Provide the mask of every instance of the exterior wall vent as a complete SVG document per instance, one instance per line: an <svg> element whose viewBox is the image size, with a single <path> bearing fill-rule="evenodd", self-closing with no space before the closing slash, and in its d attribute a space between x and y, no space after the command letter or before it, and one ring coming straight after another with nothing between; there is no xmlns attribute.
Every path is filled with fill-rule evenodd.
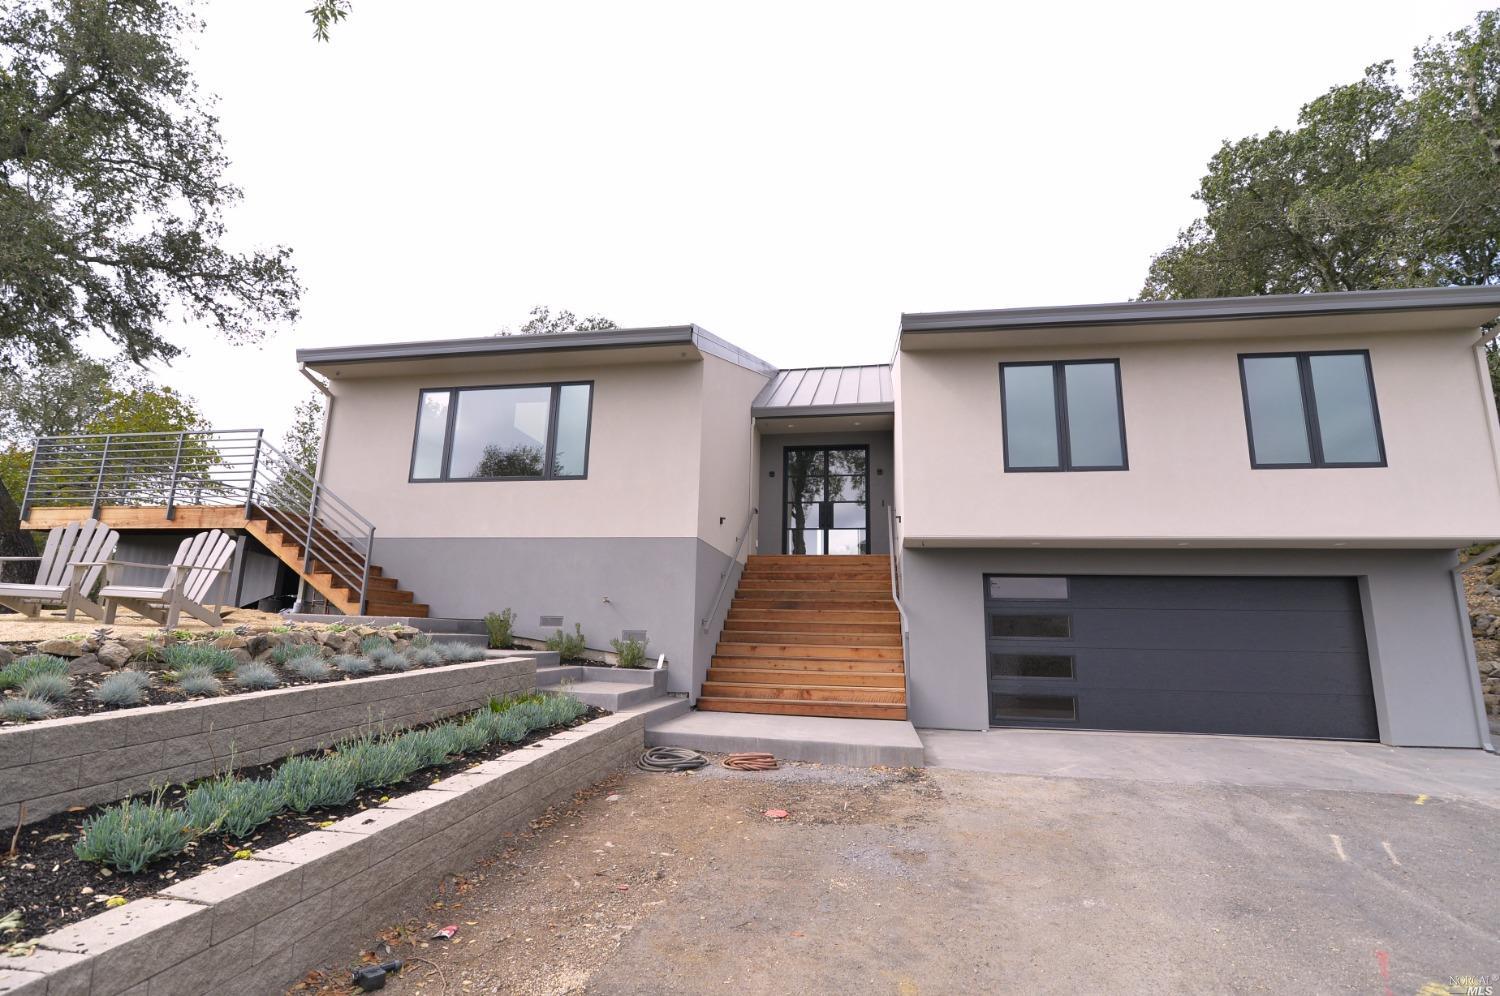
<svg viewBox="0 0 1500 996"><path fill-rule="evenodd" d="M622 641L635 641L644 645L648 643L648 635L646 630L623 630L621 636Z"/></svg>
<svg viewBox="0 0 1500 996"><path fill-rule="evenodd" d="M561 627L565 618L561 615L541 615L539 625L543 627Z"/></svg>

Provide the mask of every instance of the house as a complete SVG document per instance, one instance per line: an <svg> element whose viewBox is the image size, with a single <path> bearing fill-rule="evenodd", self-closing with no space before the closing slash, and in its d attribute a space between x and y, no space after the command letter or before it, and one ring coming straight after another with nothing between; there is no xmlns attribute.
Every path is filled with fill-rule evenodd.
<svg viewBox="0 0 1500 996"><path fill-rule="evenodd" d="M344 611L471 618L509 607L527 638L579 626L592 648L632 635L669 660L670 687L707 710L910 719L918 728L1057 727L1375 740L1394 745L1484 747L1488 741L1456 551L1500 538L1500 431L1484 353L1485 327L1500 314L1500 287L1382 291L904 315L890 365L781 370L695 326L302 349L297 360L327 385L332 400L319 485L365 523L300 572ZM271 549L278 536L253 495L242 510L248 530Z"/></svg>

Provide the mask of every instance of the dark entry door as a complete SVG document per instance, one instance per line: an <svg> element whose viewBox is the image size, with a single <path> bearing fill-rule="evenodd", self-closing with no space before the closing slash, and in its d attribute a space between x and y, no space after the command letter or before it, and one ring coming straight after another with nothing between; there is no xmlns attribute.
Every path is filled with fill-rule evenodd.
<svg viewBox="0 0 1500 996"><path fill-rule="evenodd" d="M784 448L783 552L791 554L868 554L870 533L869 508L868 446L810 446Z"/></svg>
<svg viewBox="0 0 1500 996"><path fill-rule="evenodd" d="M1300 577L989 576L985 577L986 643L991 725L1207 733L1363 740L1379 739L1360 600L1355 578Z"/></svg>

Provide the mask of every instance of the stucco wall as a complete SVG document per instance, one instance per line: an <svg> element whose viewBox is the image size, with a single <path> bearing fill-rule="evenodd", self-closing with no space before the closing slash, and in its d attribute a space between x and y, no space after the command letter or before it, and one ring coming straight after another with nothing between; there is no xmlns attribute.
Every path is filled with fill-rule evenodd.
<svg viewBox="0 0 1500 996"><path fill-rule="evenodd" d="M1130 542L1219 541L1217 545L1276 543L1309 545L1342 540L1406 545L1500 536L1500 495L1492 430L1494 411L1487 380L1477 375L1473 331L1419 334L1137 343L1020 349L903 352L899 358L898 432L903 456L903 534L940 542L1002 539L1019 543L1065 539ZM1237 353L1324 349L1369 349L1388 463L1386 468L1255 470L1250 465ZM1130 467L1122 472L1004 473L998 365L1003 361L1119 358Z"/></svg>
<svg viewBox="0 0 1500 996"><path fill-rule="evenodd" d="M907 549L903 562L906 583L904 599L910 619L909 669L912 692L911 717L917 727L981 729L988 725L982 576L986 573L1341 576L1359 578L1381 741L1397 746L1482 747L1477 682L1466 616L1450 569L1456 559L1451 551L1173 550L965 550Z"/></svg>
<svg viewBox="0 0 1500 996"><path fill-rule="evenodd" d="M871 535L871 554L881 554L890 552L887 508L894 500L894 458L892 432L851 432L834 433L762 433L759 438L758 498L760 513L758 527L758 554L778 554L782 552L781 532L783 528L785 487L783 454L786 447L807 446L867 445L870 449L869 484Z"/></svg>
<svg viewBox="0 0 1500 996"><path fill-rule="evenodd" d="M698 474L699 506L698 537L727 555L732 555L750 509L753 492L751 478L753 427L749 413L752 401L768 380L767 376L708 355L703 362L703 385L701 401L701 443L700 470Z"/></svg>

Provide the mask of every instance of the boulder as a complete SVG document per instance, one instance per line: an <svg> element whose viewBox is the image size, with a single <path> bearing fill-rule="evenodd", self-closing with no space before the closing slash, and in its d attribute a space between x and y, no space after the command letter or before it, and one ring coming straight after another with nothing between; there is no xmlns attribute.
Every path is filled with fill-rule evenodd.
<svg viewBox="0 0 1500 996"><path fill-rule="evenodd" d="M66 658L75 658L83 655L84 651L80 643L74 641L62 639L55 639L40 642L36 648L36 652Z"/></svg>
<svg viewBox="0 0 1500 996"><path fill-rule="evenodd" d="M94 654L84 654L71 660L69 664L69 674L75 676L93 675L102 673L107 669L105 664Z"/></svg>
<svg viewBox="0 0 1500 996"><path fill-rule="evenodd" d="M253 659L250 653L245 648L234 648L229 651L230 655L234 658L237 666L241 664L250 663Z"/></svg>
<svg viewBox="0 0 1500 996"><path fill-rule="evenodd" d="M232 651L247 648L247 641L244 637L237 635L226 635L218 638L213 641L213 646L219 649Z"/></svg>
<svg viewBox="0 0 1500 996"><path fill-rule="evenodd" d="M252 657L258 659L267 654L277 645L279 641L275 641L272 634L260 633L248 637L245 648Z"/></svg>
<svg viewBox="0 0 1500 996"><path fill-rule="evenodd" d="M97 658L105 667L118 668L126 664L132 656L129 648L121 641L110 640L103 643L97 651Z"/></svg>
<svg viewBox="0 0 1500 996"><path fill-rule="evenodd" d="M9 650L4 647L0 647L0 668L7 666L15 660L15 655Z"/></svg>

